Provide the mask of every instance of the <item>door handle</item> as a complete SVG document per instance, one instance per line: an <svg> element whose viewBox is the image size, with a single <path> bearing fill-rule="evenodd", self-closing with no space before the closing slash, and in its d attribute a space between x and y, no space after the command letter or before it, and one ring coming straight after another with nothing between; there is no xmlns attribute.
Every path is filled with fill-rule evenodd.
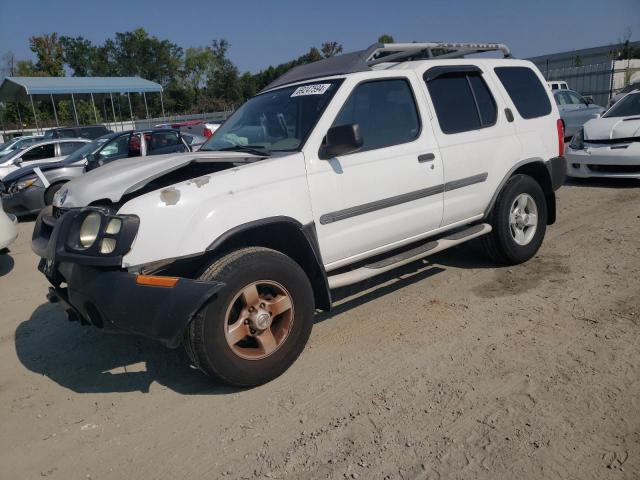
<svg viewBox="0 0 640 480"><path fill-rule="evenodd" d="M508 122L512 122L514 121L514 117L512 112L509 108L505 108L505 115L507 119Z"/></svg>
<svg viewBox="0 0 640 480"><path fill-rule="evenodd" d="M435 160L435 155L432 153L426 153L428 154L423 154L418 156L418 160L420 164L421 163L431 162Z"/></svg>

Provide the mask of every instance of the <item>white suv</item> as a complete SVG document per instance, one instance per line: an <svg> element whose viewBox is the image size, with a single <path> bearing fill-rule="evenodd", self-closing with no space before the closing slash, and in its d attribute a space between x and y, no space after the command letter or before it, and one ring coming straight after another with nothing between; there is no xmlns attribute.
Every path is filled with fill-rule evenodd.
<svg viewBox="0 0 640 480"><path fill-rule="evenodd" d="M246 386L264 383L284 372L300 354L311 332L315 310L331 308L331 289L349 285L480 236L489 255L501 264L516 264L530 259L541 246L547 225L555 221L555 193L565 179L562 124L549 89L533 63L512 59L464 58L465 54L499 49L508 57L508 48L498 44L437 44L382 44L293 69L241 106L198 152L116 161L70 182L56 195L53 206L39 214L31 246L42 259L39 267L53 285L49 297L64 304L70 317L106 330L131 332L154 338L173 348L183 343L194 364L208 374L231 384Z"/></svg>

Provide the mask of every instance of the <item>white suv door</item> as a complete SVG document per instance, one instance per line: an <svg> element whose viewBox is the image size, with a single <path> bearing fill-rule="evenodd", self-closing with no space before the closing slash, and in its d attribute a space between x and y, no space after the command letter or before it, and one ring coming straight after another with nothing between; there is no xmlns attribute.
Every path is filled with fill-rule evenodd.
<svg viewBox="0 0 640 480"><path fill-rule="evenodd" d="M521 154L521 146L513 125L513 114L505 108L504 100L493 92L498 91L492 83L492 78L475 65L443 65L427 68L423 77L436 116L435 135L441 151L444 173L444 203L443 226L476 219L481 217L501 180Z"/></svg>
<svg viewBox="0 0 640 480"><path fill-rule="evenodd" d="M304 149L313 213L324 263L329 270L363 257L392 248L440 227L442 216L442 170L439 153L429 121L429 115L420 96L415 93L421 87L418 78L411 72L378 72L378 78L371 78L371 74L351 76L345 80ZM331 126L359 124L364 143L357 152L321 161L318 154L322 139Z"/></svg>

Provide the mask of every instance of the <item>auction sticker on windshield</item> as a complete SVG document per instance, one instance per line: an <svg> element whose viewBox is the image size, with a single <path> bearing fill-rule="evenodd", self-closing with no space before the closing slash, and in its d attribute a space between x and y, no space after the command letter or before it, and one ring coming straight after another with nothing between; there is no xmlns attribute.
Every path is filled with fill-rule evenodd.
<svg viewBox="0 0 640 480"><path fill-rule="evenodd" d="M308 95L320 95L324 94L331 85L332 84L314 84L312 85L307 85L299 87L291 94L291 97L303 96Z"/></svg>

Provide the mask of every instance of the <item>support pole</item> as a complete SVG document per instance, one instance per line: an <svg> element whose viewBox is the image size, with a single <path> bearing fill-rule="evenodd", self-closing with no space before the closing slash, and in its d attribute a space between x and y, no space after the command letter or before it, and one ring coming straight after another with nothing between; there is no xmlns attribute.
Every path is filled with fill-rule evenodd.
<svg viewBox="0 0 640 480"><path fill-rule="evenodd" d="M21 117L20 106L18 99L16 97L16 103L17 111L19 119L20 125L20 129L23 135L24 133L24 125Z"/></svg>
<svg viewBox="0 0 640 480"><path fill-rule="evenodd" d="M76 107L75 101L73 93L72 92L71 96L73 107L76 126L79 126L79 124Z"/></svg>
<svg viewBox="0 0 640 480"><path fill-rule="evenodd" d="M117 97L118 109L118 115L120 119L121 132L125 130L123 122L123 118L121 110L121 95L120 93Z"/></svg>
<svg viewBox="0 0 640 480"><path fill-rule="evenodd" d="M31 94L29 95L33 112L34 116L35 123L36 127L36 132L39 132L39 128L38 123L37 116L34 104L32 95Z"/></svg>
<svg viewBox="0 0 640 480"><path fill-rule="evenodd" d="M98 121L96 106L95 105L93 93L91 93L91 100L93 108L95 120L96 124L100 123Z"/></svg>
<svg viewBox="0 0 640 480"><path fill-rule="evenodd" d="M50 94L52 104L53 108L54 115L56 123L56 126L59 127L59 122L58 120L57 111L54 99L52 94Z"/></svg>
<svg viewBox="0 0 640 480"><path fill-rule="evenodd" d="M146 114L146 118L148 123L148 128L151 128L151 123L149 117L148 107L147 105L146 96L145 92L142 92L144 101Z"/></svg>
<svg viewBox="0 0 640 480"><path fill-rule="evenodd" d="M166 122L165 112L164 108L163 99L163 94L161 90L160 93L160 99L161 103L162 113L163 122Z"/></svg>
<svg viewBox="0 0 640 480"><path fill-rule="evenodd" d="M114 121L114 129L117 122L115 111L114 103L112 94L110 91L110 98L111 102L112 110Z"/></svg>
<svg viewBox="0 0 640 480"><path fill-rule="evenodd" d="M135 125L131 102L130 98L130 94L131 93L127 92L128 101L130 112L130 116L132 124L132 129L135 129Z"/></svg>

